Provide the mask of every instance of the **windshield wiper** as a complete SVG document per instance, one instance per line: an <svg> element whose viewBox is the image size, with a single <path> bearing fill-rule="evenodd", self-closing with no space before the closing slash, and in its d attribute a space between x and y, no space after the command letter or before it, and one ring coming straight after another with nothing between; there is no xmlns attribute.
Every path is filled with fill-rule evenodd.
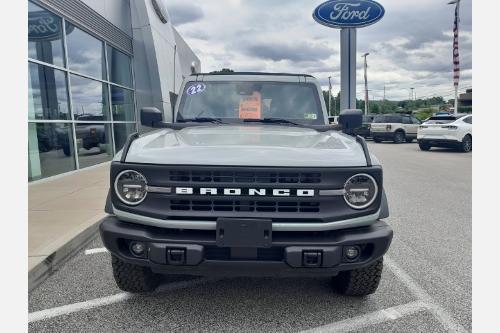
<svg viewBox="0 0 500 333"><path fill-rule="evenodd" d="M244 122L256 122L272 124L284 124L297 126L304 127L304 125L282 118L268 117L269 118L257 119L244 119Z"/></svg>
<svg viewBox="0 0 500 333"><path fill-rule="evenodd" d="M211 123L223 124L222 120L219 118L201 117L196 117L192 118L188 118L178 119L177 122L196 122L200 123L204 122Z"/></svg>

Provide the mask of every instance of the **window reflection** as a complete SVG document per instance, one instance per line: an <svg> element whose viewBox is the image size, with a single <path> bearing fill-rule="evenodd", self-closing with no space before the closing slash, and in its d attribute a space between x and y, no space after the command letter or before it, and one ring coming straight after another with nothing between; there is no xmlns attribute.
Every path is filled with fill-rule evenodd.
<svg viewBox="0 0 500 333"><path fill-rule="evenodd" d="M131 58L125 54L117 50L110 46L108 46L107 51L108 69L109 77L109 81L128 87L132 87Z"/></svg>
<svg viewBox="0 0 500 333"><path fill-rule="evenodd" d="M66 74L62 71L53 69L49 67L32 63L28 63L28 72L29 76L28 85L28 118L31 120L35 119L56 120L70 120L68 101L68 94L66 80Z"/></svg>
<svg viewBox="0 0 500 333"><path fill-rule="evenodd" d="M109 124L89 123L81 123L75 125L76 136L76 140L78 151L79 164L81 168L111 160L113 153L112 151L110 125Z"/></svg>
<svg viewBox="0 0 500 333"><path fill-rule="evenodd" d="M35 59L62 67L64 66L64 61L62 33L62 21L58 16L28 1L28 56L33 59Z"/></svg>
<svg viewBox="0 0 500 333"><path fill-rule="evenodd" d="M114 125L115 149L116 153L117 152L122 149L125 143L128 136L132 133L136 131L136 128L135 123L119 123Z"/></svg>
<svg viewBox="0 0 500 333"><path fill-rule="evenodd" d="M28 127L28 147L29 151L28 166L28 176L30 181L70 171L75 169L74 149L70 124L38 123L39 124L30 123Z"/></svg>
<svg viewBox="0 0 500 333"><path fill-rule="evenodd" d="M133 91L126 89L121 88L111 85L111 101L113 117L113 120L118 121L135 121L135 113L134 102Z"/></svg>
<svg viewBox="0 0 500 333"><path fill-rule="evenodd" d="M114 152L122 148L129 134L136 131L136 120L132 68L132 57L110 46L105 47L106 43L72 24L55 14L30 1L28 3L29 12L28 19L28 120L29 181L36 180L77 169L76 165L82 168L111 160ZM114 84L104 83L98 80L110 81ZM112 124L111 120L121 122ZM122 88L117 85L131 88ZM66 34L64 43L64 30ZM38 61L45 63L41 65Z"/></svg>
<svg viewBox="0 0 500 333"><path fill-rule="evenodd" d="M109 120L108 94L107 85L101 82L75 75L71 75L71 83L72 105L74 117L75 120L96 121Z"/></svg>
<svg viewBox="0 0 500 333"><path fill-rule="evenodd" d="M67 23L66 34L66 39L68 58L68 65L71 70L94 77L100 79L106 79L106 71L105 67L103 42L69 23Z"/></svg>

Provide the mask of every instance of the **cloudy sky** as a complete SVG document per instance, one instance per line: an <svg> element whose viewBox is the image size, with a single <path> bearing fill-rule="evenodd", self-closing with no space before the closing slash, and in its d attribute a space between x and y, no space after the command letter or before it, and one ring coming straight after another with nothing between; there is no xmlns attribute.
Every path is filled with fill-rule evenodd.
<svg viewBox="0 0 500 333"><path fill-rule="evenodd" d="M314 75L327 90L328 75L332 75L333 92L338 93L340 82L340 31L317 24L312 17L313 10L323 0L189 0L168 0L167 5L173 23L201 60L203 71L217 70L226 67L239 71L302 72ZM448 0L378 0L386 9L385 17L376 24L358 30L357 97L363 99L363 79L361 54L368 51L368 77L370 98L382 99L385 84L387 99L408 99L410 87L414 87L417 97L443 96L448 99L453 97L452 68L452 32L454 7L447 4ZM461 0L460 47L461 75L460 90L472 87L472 0Z"/></svg>

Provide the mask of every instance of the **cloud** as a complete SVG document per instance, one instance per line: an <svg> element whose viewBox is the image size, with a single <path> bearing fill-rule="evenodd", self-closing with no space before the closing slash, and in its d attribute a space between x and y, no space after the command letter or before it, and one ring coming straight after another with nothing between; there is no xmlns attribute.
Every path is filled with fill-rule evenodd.
<svg viewBox="0 0 500 333"><path fill-rule="evenodd" d="M226 67L242 71L297 72L313 74L326 90L328 76L332 76L335 95L340 87L340 31L317 24L312 18L313 9L323 1L283 0L191 0L187 6L185 0L169 0L169 9L178 7L196 7L201 13L195 20L181 25L178 30L201 59L203 71L217 70ZM415 87L420 96L443 93L448 94L453 88L452 42L453 6L433 0L407 1L395 0L384 0L382 3L386 10L384 18L376 24L357 30L357 70L358 98L362 98L363 71L360 56L365 52L370 52L368 77L370 93L376 98L382 98L385 85L387 98L404 99L408 97L408 87ZM470 0L464 0L461 4L460 45L460 59L462 71L461 87L471 86L472 50L472 6ZM186 21L182 12L171 11L171 17L178 22Z"/></svg>
<svg viewBox="0 0 500 333"><path fill-rule="evenodd" d="M327 46L316 44L317 45L307 42L298 43L282 42L260 42L256 43L252 43L241 48L245 54L253 57L272 60L274 61L289 60L293 62L312 61L318 61L329 57L336 52Z"/></svg>
<svg viewBox="0 0 500 333"><path fill-rule="evenodd" d="M196 22L203 18L204 14L202 10L199 6L194 5L190 3L175 3L177 4L167 5L168 10L172 20L172 22L175 26L179 26L183 24Z"/></svg>

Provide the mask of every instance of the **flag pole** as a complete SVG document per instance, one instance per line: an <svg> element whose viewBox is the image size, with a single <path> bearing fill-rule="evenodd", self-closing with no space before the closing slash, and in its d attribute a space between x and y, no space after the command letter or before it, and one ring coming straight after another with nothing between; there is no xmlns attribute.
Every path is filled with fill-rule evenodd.
<svg viewBox="0 0 500 333"><path fill-rule="evenodd" d="M460 73L459 56L459 27L460 17L459 13L460 7L460 0L453 0L447 4L455 4L455 13L453 33L454 34L453 43L453 62L454 68L453 72L454 80L455 99L454 108L454 114L457 115L458 111L458 90Z"/></svg>

